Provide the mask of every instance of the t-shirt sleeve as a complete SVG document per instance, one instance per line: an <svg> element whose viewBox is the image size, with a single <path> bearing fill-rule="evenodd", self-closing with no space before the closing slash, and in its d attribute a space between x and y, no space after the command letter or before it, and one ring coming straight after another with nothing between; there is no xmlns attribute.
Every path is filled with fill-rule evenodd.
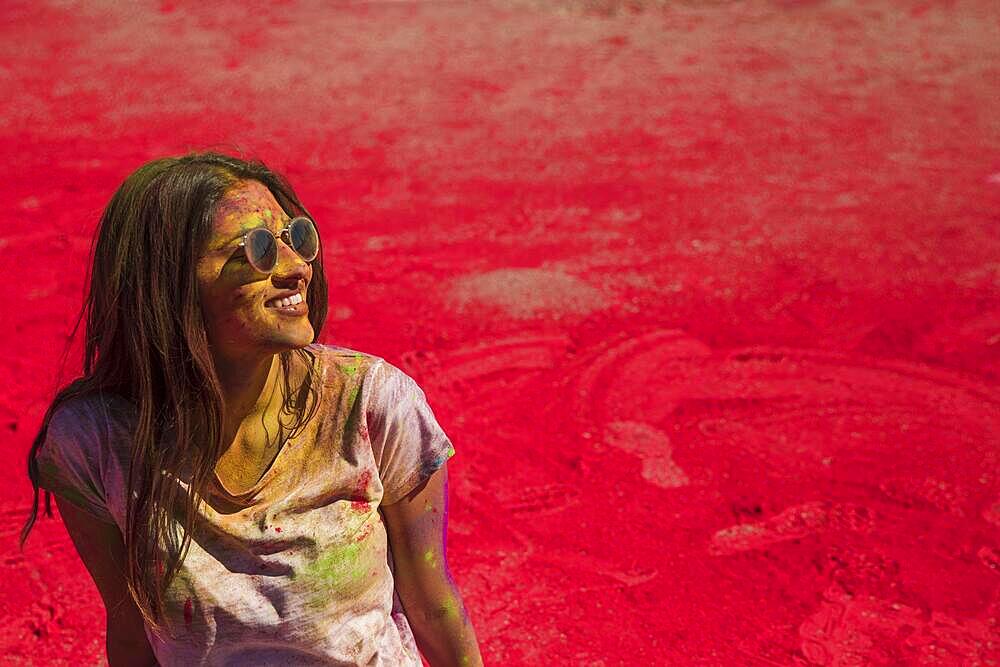
<svg viewBox="0 0 1000 667"><path fill-rule="evenodd" d="M403 498L444 464L455 453L454 446L437 421L423 391L414 380L401 370L383 360L379 360L373 377L375 388L366 412L370 439L383 488L382 505L392 504Z"/></svg>
<svg viewBox="0 0 1000 667"><path fill-rule="evenodd" d="M39 486L63 498L105 522L113 523L114 519L108 510L102 474L103 444L108 432L90 411L82 408L78 398L59 406L50 420L45 440L37 453L39 476Z"/></svg>

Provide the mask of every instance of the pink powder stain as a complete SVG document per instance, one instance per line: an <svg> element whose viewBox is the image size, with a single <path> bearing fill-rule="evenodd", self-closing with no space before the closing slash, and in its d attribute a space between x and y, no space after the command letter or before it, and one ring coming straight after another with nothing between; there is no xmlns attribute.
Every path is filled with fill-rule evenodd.
<svg viewBox="0 0 1000 667"><path fill-rule="evenodd" d="M357 498L359 497L364 498L368 485L371 480L372 475L370 470L365 470L360 476L355 486L353 495ZM363 499L357 499L351 502L351 508L356 511L365 512L369 511L369 504L367 500Z"/></svg>
<svg viewBox="0 0 1000 667"><path fill-rule="evenodd" d="M275 527L275 531L279 533L283 531L282 530L281 527Z"/></svg>
<svg viewBox="0 0 1000 667"><path fill-rule="evenodd" d="M373 530L373 524L368 524L358 535L355 540L355 542L360 542L364 540L371 534Z"/></svg>
<svg viewBox="0 0 1000 667"><path fill-rule="evenodd" d="M193 618L193 604L191 598L187 598L185 602L184 609L184 620L186 626L190 626L192 622Z"/></svg>

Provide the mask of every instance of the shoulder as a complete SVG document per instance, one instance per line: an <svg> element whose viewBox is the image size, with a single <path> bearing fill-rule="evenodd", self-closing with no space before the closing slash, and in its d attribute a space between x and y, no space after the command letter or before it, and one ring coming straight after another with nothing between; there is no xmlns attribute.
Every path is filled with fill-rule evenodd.
<svg viewBox="0 0 1000 667"><path fill-rule="evenodd" d="M350 348L331 344L311 343L304 348L326 360L349 360L358 358L371 359L380 359L375 355Z"/></svg>
<svg viewBox="0 0 1000 667"><path fill-rule="evenodd" d="M314 343L305 347L320 359L327 377L331 381L331 374L341 380L345 379L354 380L360 383L369 384L374 376L380 375L383 371L383 367L392 367L384 359L376 355L341 346Z"/></svg>
<svg viewBox="0 0 1000 667"><path fill-rule="evenodd" d="M49 424L50 428L69 430L76 429L91 429L98 426L124 426L135 417L135 405L130 401L116 394L100 392L77 396L61 401L52 414Z"/></svg>
<svg viewBox="0 0 1000 667"><path fill-rule="evenodd" d="M54 410L47 425L45 441L41 449L42 458L48 455L57 458L95 461L105 465L112 459L116 460L127 456L136 424L136 411L133 403L117 395L100 393L72 397L61 401Z"/></svg>
<svg viewBox="0 0 1000 667"><path fill-rule="evenodd" d="M43 462L54 463L58 467L76 470L80 474L85 470L94 470L105 464L110 447L109 443L129 441L127 437L120 437L120 429L130 423L131 414L128 402L121 398L112 397L106 394L97 393L75 396L59 401L53 410L46 426L45 438L38 452L39 459Z"/></svg>
<svg viewBox="0 0 1000 667"><path fill-rule="evenodd" d="M321 358L327 383L331 384L353 386L363 394L365 403L377 403L397 400L403 395L423 393L416 381L408 373L398 366L377 355L341 346L317 344L306 346Z"/></svg>

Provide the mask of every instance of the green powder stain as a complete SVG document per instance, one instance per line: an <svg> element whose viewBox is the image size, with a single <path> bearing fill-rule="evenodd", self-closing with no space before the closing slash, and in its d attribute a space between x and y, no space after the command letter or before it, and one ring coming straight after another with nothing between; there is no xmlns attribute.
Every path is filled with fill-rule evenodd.
<svg viewBox="0 0 1000 667"><path fill-rule="evenodd" d="M315 578L329 584L335 584L350 575L357 566L361 550L359 545L352 543L329 551L317 559L307 570Z"/></svg>
<svg viewBox="0 0 1000 667"><path fill-rule="evenodd" d="M457 617L459 614L458 605L454 599L446 599L441 606L442 615L447 617L448 616L452 616Z"/></svg>
<svg viewBox="0 0 1000 667"><path fill-rule="evenodd" d="M264 222L263 216L259 212L254 212L246 217L241 224L241 231L245 232L262 226Z"/></svg>
<svg viewBox="0 0 1000 667"><path fill-rule="evenodd" d="M296 580L307 586L312 594L310 604L315 607L322 607L328 605L333 597L337 596L337 592L350 593L357 584L365 580L369 565L362 560L363 549L361 543L353 543L332 547L301 571Z"/></svg>
<svg viewBox="0 0 1000 667"><path fill-rule="evenodd" d="M438 565L438 561L436 553L432 550L427 550L424 554L424 560L431 568L437 569Z"/></svg>
<svg viewBox="0 0 1000 667"><path fill-rule="evenodd" d="M439 467L444 463L452 456L456 453L454 447L449 444L449 448L439 456L431 462L430 468L435 469Z"/></svg>
<svg viewBox="0 0 1000 667"><path fill-rule="evenodd" d="M355 354L349 363L342 364L342 367L347 374L353 377L357 374L364 361L364 356L360 354Z"/></svg>
<svg viewBox="0 0 1000 667"><path fill-rule="evenodd" d="M347 391L346 402L344 409L348 416L345 422L345 432L352 433L357 430L358 421L361 417L361 411L354 409L360 388L356 385Z"/></svg>

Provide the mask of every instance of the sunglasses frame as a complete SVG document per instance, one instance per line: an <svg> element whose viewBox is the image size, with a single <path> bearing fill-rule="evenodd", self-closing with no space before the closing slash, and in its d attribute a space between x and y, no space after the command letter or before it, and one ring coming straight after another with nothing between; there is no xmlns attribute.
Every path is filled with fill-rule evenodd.
<svg viewBox="0 0 1000 667"><path fill-rule="evenodd" d="M260 231L264 231L272 236L277 246L279 240L287 245L297 254L308 263L314 261L320 250L319 233L313 221L309 218L305 216L298 216L288 221L286 225L275 234L266 227L259 227L246 231L238 245L244 249L244 253L248 262L255 270L268 274L272 273L277 264L277 258L274 267L266 271L259 268L250 257L247 242L250 234ZM290 242L290 230L291 226L299 220L304 220L310 223L316 233L317 242L316 247L316 254L311 258L306 258L288 242L282 238L288 232Z"/></svg>

